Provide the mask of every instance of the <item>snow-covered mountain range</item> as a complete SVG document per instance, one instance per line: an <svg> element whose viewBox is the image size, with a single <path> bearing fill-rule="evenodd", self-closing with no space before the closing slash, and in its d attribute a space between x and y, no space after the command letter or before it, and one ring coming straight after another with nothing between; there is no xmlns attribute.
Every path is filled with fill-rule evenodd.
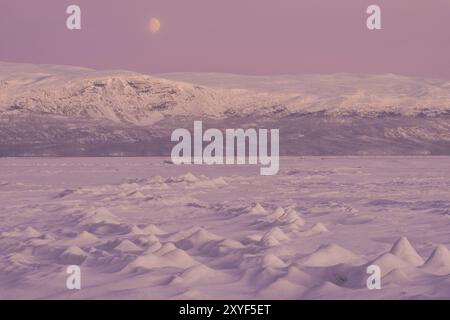
<svg viewBox="0 0 450 320"><path fill-rule="evenodd" d="M348 115L373 116L379 114L393 113L410 116L421 114L433 115L450 113L450 81L411 78L392 74L378 75L337 74L325 75L250 76L207 73L173 73L160 76L171 80L185 81L214 88L237 89L244 89L250 92L256 92L263 96L263 100L271 101L271 105L278 105L288 113L322 112L326 114L335 116ZM255 109L260 109L262 105L254 105Z"/></svg>
<svg viewBox="0 0 450 320"><path fill-rule="evenodd" d="M19 111L66 116L83 116L93 119L105 119L113 121L145 125L159 120L166 115L174 115L185 116L193 113L208 115L214 115L219 114L223 111L225 103L233 103L234 99L240 98L239 93L234 90L214 90L203 87L125 71L118 71L104 72L71 67L24 65L20 64L0 63L0 110L5 113Z"/></svg>
<svg viewBox="0 0 450 320"><path fill-rule="evenodd" d="M100 71L75 67L6 63L0 62L0 155L108 155L112 154L141 155L167 154L170 146L170 133L175 127L192 127L192 120L201 120L218 128L259 127L280 128L282 141L287 147L280 152L288 154L450 154L450 81L422 79L393 75L357 75L345 74L260 77L225 74L191 73L164 74L152 76L126 71Z"/></svg>

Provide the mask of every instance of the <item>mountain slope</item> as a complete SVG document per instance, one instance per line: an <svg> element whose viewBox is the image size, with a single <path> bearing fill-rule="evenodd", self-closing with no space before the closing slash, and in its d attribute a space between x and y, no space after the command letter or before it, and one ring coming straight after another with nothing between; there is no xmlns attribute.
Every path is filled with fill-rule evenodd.
<svg viewBox="0 0 450 320"><path fill-rule="evenodd" d="M284 106L289 113L304 112L325 112L331 115L360 115L367 116L379 114L393 113L410 116L421 115L450 114L450 81L413 78L391 74L377 75L340 74L320 75L248 76L241 75L206 73L174 73L158 75L161 77L172 80L185 81L210 87L231 89L238 88L260 93L269 93L273 100Z"/></svg>
<svg viewBox="0 0 450 320"><path fill-rule="evenodd" d="M237 100L242 105L246 103L241 90L229 90L211 89L195 85L148 76L126 71L117 71L105 72L79 68L69 67L24 65L20 64L0 63L0 112L7 113L20 111L68 116L83 116L94 119L105 119L117 122L126 122L136 124L144 124L153 123L168 115L186 116L191 114L213 116L221 115L227 108L227 104L232 104Z"/></svg>

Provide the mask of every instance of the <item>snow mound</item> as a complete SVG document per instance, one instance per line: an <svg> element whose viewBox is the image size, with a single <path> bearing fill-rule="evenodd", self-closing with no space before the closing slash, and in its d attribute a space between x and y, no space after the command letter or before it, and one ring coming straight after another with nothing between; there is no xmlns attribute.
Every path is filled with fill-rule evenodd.
<svg viewBox="0 0 450 320"><path fill-rule="evenodd" d="M222 239L224 240L210 242L203 245L201 249L201 253L208 256L215 257L223 255L228 253L235 252L240 249L244 249L245 247L241 242L231 239Z"/></svg>
<svg viewBox="0 0 450 320"><path fill-rule="evenodd" d="M383 277L382 282L382 283L389 284L394 283L392 284L402 285L411 281L411 279L405 271L401 269L396 268L391 271Z"/></svg>
<svg viewBox="0 0 450 320"><path fill-rule="evenodd" d="M208 231L202 228L201 228L189 236L177 242L176 243L177 246L185 250L188 250L192 248L198 248L203 245L210 242L215 241L219 241L223 239L223 238Z"/></svg>
<svg viewBox="0 0 450 320"><path fill-rule="evenodd" d="M169 242L164 244L156 251L155 252L156 255L163 255L167 253L177 249L177 248L174 244Z"/></svg>
<svg viewBox="0 0 450 320"><path fill-rule="evenodd" d="M184 174L177 177L173 177L167 178L165 182L169 184L172 183L193 183L198 182L201 180L198 178L193 174L189 172L189 173Z"/></svg>
<svg viewBox="0 0 450 320"><path fill-rule="evenodd" d="M267 225L286 226L287 229L293 230L297 230L301 228L301 227L305 225L305 221L295 210L291 209L286 210L280 207L271 214L263 218L257 220L257 224Z"/></svg>
<svg viewBox="0 0 450 320"><path fill-rule="evenodd" d="M283 208L279 207L273 213L266 217L270 221L275 221L279 219L285 215L286 214Z"/></svg>
<svg viewBox="0 0 450 320"><path fill-rule="evenodd" d="M131 241L127 239L120 241L120 242L114 249L118 251L125 252L138 252L143 250L135 244Z"/></svg>
<svg viewBox="0 0 450 320"><path fill-rule="evenodd" d="M38 237L28 238L30 239L26 240L26 244L27 246L36 247L40 247L47 246L51 243L55 241L55 238L49 234L42 234L42 235Z"/></svg>
<svg viewBox="0 0 450 320"><path fill-rule="evenodd" d="M183 187L192 188L216 188L222 186L227 185L227 183L222 176L214 179L212 179L204 175L195 176L195 175L189 172L190 173L183 174L179 176L171 177L167 178L164 182L168 185L172 185L176 186L179 185Z"/></svg>
<svg viewBox="0 0 450 320"><path fill-rule="evenodd" d="M167 236L166 240L169 241L173 242L177 242L184 239L188 238L188 237L202 229L201 227L197 226L192 226L188 228L180 231L178 231L173 233L168 236Z"/></svg>
<svg viewBox="0 0 450 320"><path fill-rule="evenodd" d="M24 236L28 238L36 238L41 236L42 234L38 231L32 227L30 226L26 227L22 232Z"/></svg>
<svg viewBox="0 0 450 320"><path fill-rule="evenodd" d="M116 235L127 235L125 234L134 235L139 235L144 234L140 230L135 228L135 226L127 224L116 223L112 223L100 222L102 223L97 223L89 226L88 231L97 235L103 236Z"/></svg>
<svg viewBox="0 0 450 320"><path fill-rule="evenodd" d="M329 281L326 281L308 290L303 297L304 298L315 300L326 299L330 297L336 297L336 299L340 299L338 298L343 296L342 295L346 293L346 291L350 291L351 289L344 288L337 285Z"/></svg>
<svg viewBox="0 0 450 320"><path fill-rule="evenodd" d="M300 285L308 286L309 287L313 287L317 285L319 283L323 282L323 280L305 272L297 267L293 265L292 265L288 268L287 272L283 278L287 280L292 283L296 283Z"/></svg>
<svg viewBox="0 0 450 320"><path fill-rule="evenodd" d="M208 284L221 283L228 281L229 277L221 271L215 270L203 264L199 264L188 268L180 274L176 276L172 279L171 284L197 284L204 283Z"/></svg>
<svg viewBox="0 0 450 320"><path fill-rule="evenodd" d="M255 203L246 209L248 210L246 210L248 214L253 215L263 215L267 214L267 212L260 203Z"/></svg>
<svg viewBox="0 0 450 320"><path fill-rule="evenodd" d="M286 267L286 265L282 259L281 259L277 256L273 254L267 254L263 256L262 262L262 266L268 268L266 267L277 268L282 268Z"/></svg>
<svg viewBox="0 0 450 320"><path fill-rule="evenodd" d="M155 268L172 267L176 268L185 269L193 266L199 263L184 251L180 249L174 249L162 255L152 254L152 253L140 256L139 256L122 270L126 272L132 271L132 272L140 270L151 270Z"/></svg>
<svg viewBox="0 0 450 320"><path fill-rule="evenodd" d="M132 225L128 225L128 227L129 229L127 234L130 235L142 235L145 233L135 224L130 224Z"/></svg>
<svg viewBox="0 0 450 320"><path fill-rule="evenodd" d="M222 186L220 185L224 186L229 184L227 182L225 178L226 177L221 177L223 176L215 178L211 181L217 186Z"/></svg>
<svg viewBox="0 0 450 320"><path fill-rule="evenodd" d="M260 241L261 241L262 245L270 247L279 245L282 241L288 240L289 238L280 228L276 227L275 227L271 229L271 230L264 234Z"/></svg>
<svg viewBox="0 0 450 320"><path fill-rule="evenodd" d="M423 265L424 261L422 257L418 255L418 254L409 241L406 237L401 237L394 245L391 250L390 252L394 255L410 264L414 266L418 266Z"/></svg>
<svg viewBox="0 0 450 320"><path fill-rule="evenodd" d="M302 266L315 267L328 267L343 264L356 265L364 263L364 260L360 257L352 252L346 249L335 244L321 245L316 251L300 259L297 263Z"/></svg>
<svg viewBox="0 0 450 320"><path fill-rule="evenodd" d="M442 245L438 245L423 266L423 269L438 275L446 275L450 274L450 253L446 246Z"/></svg>
<svg viewBox="0 0 450 320"><path fill-rule="evenodd" d="M320 223L316 223L310 230L311 232L316 233L324 233L329 232L329 231L325 225L319 222Z"/></svg>
<svg viewBox="0 0 450 320"><path fill-rule="evenodd" d="M33 262L32 258L29 254L23 253L15 253L10 255L2 257L2 259L0 262L0 270L3 275L11 274L15 274L19 276L23 276L23 273L32 271L36 269L39 265Z"/></svg>
<svg viewBox="0 0 450 320"><path fill-rule="evenodd" d="M238 206L231 205L229 208L225 207L220 209L225 209L227 214L234 215L232 216L248 215L253 216L251 215L258 216L266 216L268 213L266 209L259 203L258 202L254 202L249 205L245 206L240 205Z"/></svg>
<svg viewBox="0 0 450 320"><path fill-rule="evenodd" d="M284 278L279 278L267 286L258 291L258 298L262 299L275 300L286 300L299 299L303 296L301 295L306 291L305 287L298 284L293 283L288 280Z"/></svg>
<svg viewBox="0 0 450 320"><path fill-rule="evenodd" d="M86 259L88 255L87 253L80 248L76 246L71 246L65 250L59 257L60 262L67 265L81 265Z"/></svg>
<svg viewBox="0 0 450 320"><path fill-rule="evenodd" d="M78 219L78 223L81 225L86 225L88 226L102 223L107 224L119 224L117 217L112 214L109 210L103 207L98 208L90 210L91 211L83 215Z"/></svg>
<svg viewBox="0 0 450 320"><path fill-rule="evenodd" d="M1 234L1 238L37 238L41 236L42 236L42 234L34 228L30 226L23 228L15 228L8 232L2 232Z"/></svg>
<svg viewBox="0 0 450 320"><path fill-rule="evenodd" d="M150 224L140 228L145 233L159 235L165 234L167 233L155 225L154 224Z"/></svg>
<svg viewBox="0 0 450 320"><path fill-rule="evenodd" d="M289 224L294 224L298 226L302 226L305 225L305 222L303 218L294 210L288 210L283 218L284 221Z"/></svg>
<svg viewBox="0 0 450 320"><path fill-rule="evenodd" d="M75 239L68 240L69 243L76 246L87 246L92 245L96 243L100 240L98 237L91 233L87 231L83 231L74 238Z"/></svg>
<svg viewBox="0 0 450 320"><path fill-rule="evenodd" d="M159 240L155 235L151 234L149 235L142 235L135 238L135 241L138 245L143 246L150 246L154 244L159 243Z"/></svg>
<svg viewBox="0 0 450 320"><path fill-rule="evenodd" d="M323 224L319 222L319 223L314 224L309 230L299 232L300 235L305 236L310 236L318 234L325 233L329 232L328 228Z"/></svg>
<svg viewBox="0 0 450 320"><path fill-rule="evenodd" d="M383 276L395 269L412 268L411 264L391 253L385 253L380 256L368 264L369 265L375 265L379 267Z"/></svg>
<svg viewBox="0 0 450 320"><path fill-rule="evenodd" d="M267 253L262 255L258 254L245 254L239 262L239 268L243 270L255 269L259 270L271 268L272 269L277 269L284 268L288 265L279 257L272 253Z"/></svg>

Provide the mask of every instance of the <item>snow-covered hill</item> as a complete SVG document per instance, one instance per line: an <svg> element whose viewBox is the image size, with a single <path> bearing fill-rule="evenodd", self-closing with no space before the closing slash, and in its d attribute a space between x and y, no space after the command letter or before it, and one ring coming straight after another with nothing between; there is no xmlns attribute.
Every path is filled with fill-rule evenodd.
<svg viewBox="0 0 450 320"><path fill-rule="evenodd" d="M398 114L410 116L421 114L433 115L445 113L450 113L450 81L425 80L393 75L353 75L345 74L259 77L218 74L167 74L156 77L125 71L98 71L74 67L4 63L0 63L0 111L7 112L22 110L67 116L86 116L91 118L143 124L153 123L167 116L206 116L224 118L229 113L240 115L288 115L320 112L335 116L344 115L371 116L381 114Z"/></svg>
<svg viewBox="0 0 450 320"><path fill-rule="evenodd" d="M0 63L0 155L168 155L171 149L170 134L176 128L192 128L193 120L203 120L206 127L223 128L280 128L281 154L289 155L434 154L450 154L450 81L419 79L393 75L354 75L344 74L260 77L223 74L198 74L186 73L151 76L125 71L98 71L76 67Z"/></svg>
<svg viewBox="0 0 450 320"><path fill-rule="evenodd" d="M391 74L377 75L340 74L320 75L249 76L241 75L209 73L173 73L160 75L161 77L172 80L184 81L214 88L243 89L267 95L268 99L284 108L287 113L316 112L325 112L331 115L360 115L365 116L379 114L395 113L409 116L423 114L432 115L445 113L450 114L450 81L413 78Z"/></svg>
<svg viewBox="0 0 450 320"><path fill-rule="evenodd" d="M205 87L124 71L96 71L88 69L55 66L0 63L0 112L6 113L17 112L29 112L69 116L84 116L94 119L106 119L118 122L126 122L136 124L144 124L153 123L169 115L185 116L194 115L221 116L228 106L236 103L245 108L247 103L246 94L241 90L230 90L210 89Z"/></svg>

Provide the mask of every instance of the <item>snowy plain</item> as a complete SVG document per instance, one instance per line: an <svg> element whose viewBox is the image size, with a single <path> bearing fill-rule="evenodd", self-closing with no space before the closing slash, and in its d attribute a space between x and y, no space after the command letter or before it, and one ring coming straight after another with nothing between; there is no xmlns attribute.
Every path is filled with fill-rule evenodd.
<svg viewBox="0 0 450 320"><path fill-rule="evenodd" d="M0 299L101 299L357 299L407 299L450 298L450 157L282 157L279 175L268 177L260 176L258 166L173 166L164 158L109 158L0 158ZM83 289L74 291L66 290L66 267L73 264L81 265ZM366 266L377 264L382 270L382 290L366 289Z"/></svg>

